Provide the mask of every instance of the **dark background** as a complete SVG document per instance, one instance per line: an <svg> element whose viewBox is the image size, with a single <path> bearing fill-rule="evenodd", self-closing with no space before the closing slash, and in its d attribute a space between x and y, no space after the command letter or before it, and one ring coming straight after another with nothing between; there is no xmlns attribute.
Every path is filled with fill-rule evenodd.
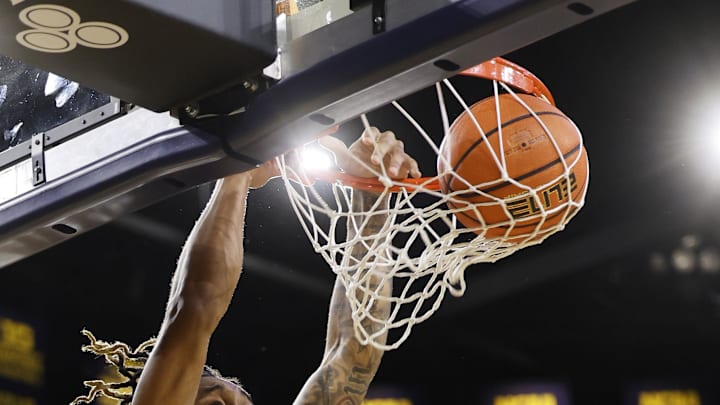
<svg viewBox="0 0 720 405"><path fill-rule="evenodd" d="M575 404L621 404L626 385L641 381L711 381L720 375L720 270L717 263L720 240L718 204L720 193L720 2L712 0L642 0L505 56L535 72L552 90L560 107L581 127L590 159L591 177L586 206L562 234L492 265L477 266L467 271L468 289L463 298L448 298L435 316L415 329L407 343L386 355L375 383L415 386L431 404L467 404L479 396L478 386L497 382L535 380L568 382ZM66 403L83 391L82 380L96 376L98 361L80 351L83 326L105 340L119 339L135 345L157 332L167 297L170 277L185 237L209 194L207 185L124 218L0 271L0 308L42 322L47 333L46 403ZM313 253L292 212L279 181L251 194L247 216L246 268L231 308L212 341L208 362L227 374L240 377L258 404L289 404L322 357L327 309L333 278L328 266ZM379 113L373 123L392 128Z"/></svg>

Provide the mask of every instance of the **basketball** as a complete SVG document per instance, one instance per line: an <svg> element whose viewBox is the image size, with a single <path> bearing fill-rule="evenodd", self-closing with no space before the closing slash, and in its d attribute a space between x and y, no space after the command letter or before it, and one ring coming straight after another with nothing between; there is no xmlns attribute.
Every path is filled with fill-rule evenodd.
<svg viewBox="0 0 720 405"><path fill-rule="evenodd" d="M587 189L588 173L588 160L579 130L569 118L553 105L538 97L522 94L516 95L527 107L509 94L498 95L500 118L497 114L495 96L480 101L470 107L471 117L466 110L453 122L440 148L438 167L441 191L448 196L447 204L459 222L488 238L504 238L512 242L540 240L563 227L581 206ZM479 131L472 118L476 120L485 135ZM506 173L503 177L503 166Z"/></svg>

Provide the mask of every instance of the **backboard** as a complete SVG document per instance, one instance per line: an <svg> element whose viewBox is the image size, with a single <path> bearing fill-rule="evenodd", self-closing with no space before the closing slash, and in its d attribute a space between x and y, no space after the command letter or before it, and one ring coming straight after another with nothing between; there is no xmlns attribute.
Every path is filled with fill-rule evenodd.
<svg viewBox="0 0 720 405"><path fill-rule="evenodd" d="M33 0L3 0L0 4L0 54L92 89L107 100L58 127L39 130L0 153L0 266L4 266L105 223L121 215L207 181L251 168L312 139L320 132L498 55L505 54L626 4L633 0L592 0L581 2L553 0L478 0L366 1L334 0L298 2L297 13L277 14L278 7L267 0L224 1L199 9L193 1L122 0L100 8L93 0L62 0L50 5ZM18 108L7 103L0 108L0 115ZM40 167L43 179L36 177Z"/></svg>

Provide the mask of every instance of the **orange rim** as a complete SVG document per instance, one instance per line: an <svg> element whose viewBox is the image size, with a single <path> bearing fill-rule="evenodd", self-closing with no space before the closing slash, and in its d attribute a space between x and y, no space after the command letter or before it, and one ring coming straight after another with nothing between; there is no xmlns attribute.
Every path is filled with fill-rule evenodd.
<svg viewBox="0 0 720 405"><path fill-rule="evenodd" d="M546 85L536 76L526 69L518 65L500 57L496 57L489 61L485 62L461 72L460 75L468 76L500 81L516 89L545 99L553 105L555 105L554 98Z"/></svg>
<svg viewBox="0 0 720 405"><path fill-rule="evenodd" d="M354 189L381 192L386 189L385 185L376 178L366 178L354 176L346 173L338 172L325 172L313 174L318 179L328 183L339 182L344 185ZM434 177L422 177L420 178L408 178L400 180L392 180L397 184L387 188L391 192L395 193L404 190L412 191L416 189L421 188L426 190L439 191L440 187L439 180Z"/></svg>
<svg viewBox="0 0 720 405"><path fill-rule="evenodd" d="M547 100L550 104L555 105L554 99L548 87L535 75L521 66L500 57L497 57L470 68L462 71L460 75L499 81L522 92ZM386 187L382 182L375 178L367 178L359 177L340 172L312 173L316 179L329 183L339 182L344 185L355 189L382 192ZM399 192L403 190L413 191L418 188L435 191L440 191L439 180L435 177L424 177L420 178L410 178L393 181L398 184L387 188L391 192ZM324 136L336 132L340 126L334 126L322 132L319 136Z"/></svg>

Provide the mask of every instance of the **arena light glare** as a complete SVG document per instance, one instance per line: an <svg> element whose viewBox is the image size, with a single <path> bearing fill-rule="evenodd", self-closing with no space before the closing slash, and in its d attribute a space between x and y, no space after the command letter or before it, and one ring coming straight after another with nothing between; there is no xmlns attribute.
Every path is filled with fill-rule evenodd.
<svg viewBox="0 0 720 405"><path fill-rule="evenodd" d="M678 273L691 273L695 270L696 264L696 257L695 252L689 249L677 249L672 252L671 257L672 262L675 269Z"/></svg>
<svg viewBox="0 0 720 405"><path fill-rule="evenodd" d="M665 257L662 253L658 252L652 252L649 257L648 260L650 268L653 272L662 273L666 271L668 266L667 261Z"/></svg>
<svg viewBox="0 0 720 405"><path fill-rule="evenodd" d="M334 161L329 151L319 146L313 145L304 148L301 154L301 164L304 169L311 172L316 171L323 171L328 170L333 167Z"/></svg>
<svg viewBox="0 0 720 405"><path fill-rule="evenodd" d="M717 168L720 161L720 107L714 100L712 103L708 102L701 110L699 115L699 119L695 119L694 137L695 145L701 152L698 157L702 159L702 166L704 171L710 168Z"/></svg>
<svg viewBox="0 0 720 405"><path fill-rule="evenodd" d="M720 272L720 252L717 248L713 247L709 247L701 251L699 255L699 264L700 270L706 273L710 273L714 274Z"/></svg>
<svg viewBox="0 0 720 405"><path fill-rule="evenodd" d="M648 259L648 265L650 270L656 273L663 273L669 269L679 274L691 274L697 272L713 275L720 274L720 247L717 246L717 241L709 240L699 234L686 234L680 238L678 246L667 252L656 251L649 254Z"/></svg>
<svg viewBox="0 0 720 405"><path fill-rule="evenodd" d="M717 108L712 115L712 124L709 129L707 134L706 141L708 144L706 149L709 155L707 157L709 161L716 165L720 156L720 108Z"/></svg>

